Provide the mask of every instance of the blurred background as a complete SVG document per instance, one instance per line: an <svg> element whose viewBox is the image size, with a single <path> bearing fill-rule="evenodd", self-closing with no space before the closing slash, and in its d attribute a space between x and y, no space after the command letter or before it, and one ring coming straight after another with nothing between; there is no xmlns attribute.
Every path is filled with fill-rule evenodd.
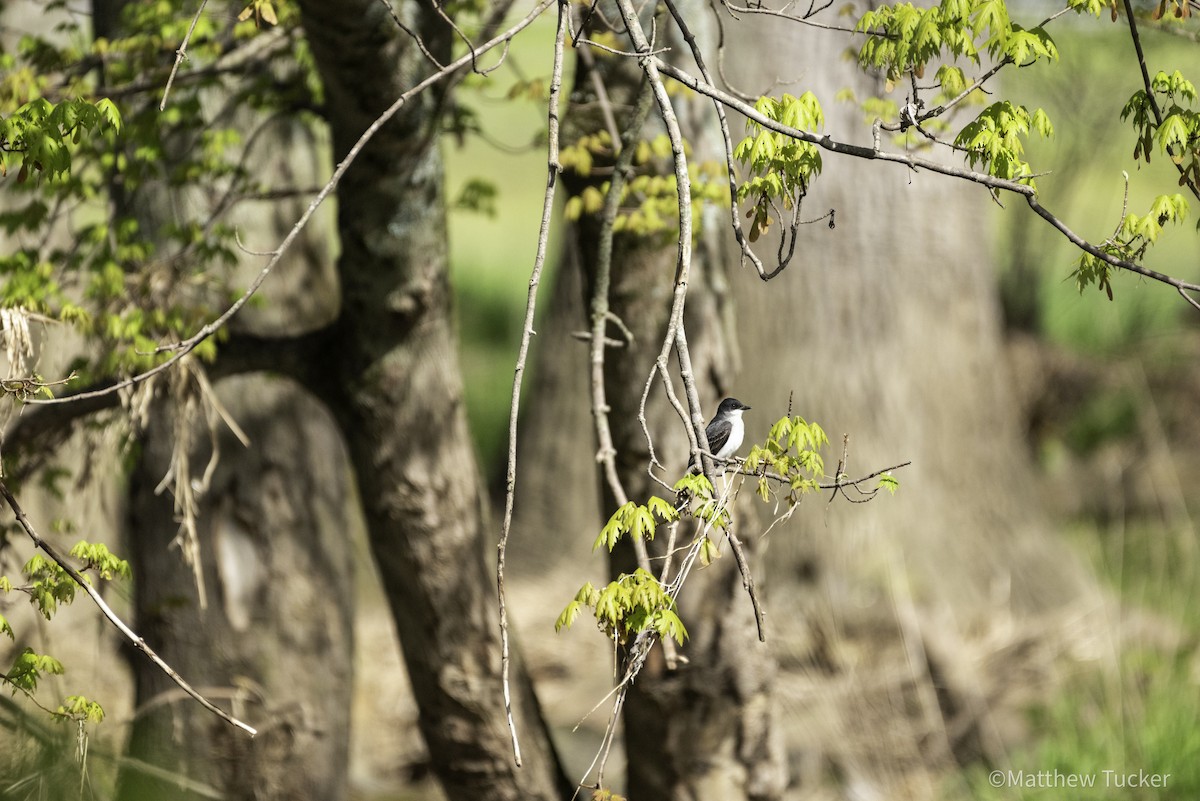
<svg viewBox="0 0 1200 801"><path fill-rule="evenodd" d="M1103 615L1118 634L1111 644L1057 664L1045 677L1047 697L1020 702L1026 738L1004 755L1009 765L1025 769L1101 775L1103 769L1172 773L1167 787L1156 789L993 788L983 767L966 770L937 789L949 798L1192 798L1200 787L1194 756L1200 752L1200 663L1197 659L1195 582L1198 556L1194 517L1200 497L1200 433L1194 423L1200 416L1200 321L1173 291L1130 275L1118 277L1112 303L1094 289L1080 294L1072 277L1077 250L1015 199L1003 199L1005 208L983 203L974 233L988 241L1002 317L1003 348L1036 497L1028 500L1049 510L1047 537L1061 540L1097 577L1110 606ZM477 140L446 150L451 187L481 176L503 188L492 214L452 213L451 244L472 431L497 504L501 503L507 398L526 287L509 279L527 269L536 233L524 224L542 199L537 182L514 185L511 175L540 175L545 163L541 147L515 152L540 122L540 106L510 104L501 85L472 100L490 118L509 117L508 130L495 133L503 147ZM1042 202L1092 242L1108 237L1123 215L1124 170L1129 173L1128 210L1144 209L1157 193L1174 184L1174 171L1160 158L1150 170L1132 160L1132 138L1113 126L1124 100L1142 85L1125 27L1065 17L1052 29L1061 54L1060 65L1002 73L1002 95L1048 113L1058 133L1048 140L1030 138L1027 160L1050 174L1038 180ZM547 577L538 569L526 603L524 639L548 694L547 708L566 732L591 706L578 696L580 663L605 657L571 631L564 659L562 636L543 654L539 644L559 608L540 609ZM1188 225L1166 237L1154 250L1154 261L1169 275L1199 277L1195 236ZM1196 43L1183 36L1147 34L1148 60L1163 67L1194 61ZM578 585L585 544L565 564L561 598ZM812 499L806 523L839 537L819 499ZM774 416L755 405L749 435L762 436ZM747 292L770 291L745 269L730 278L748 285ZM920 484L900 470L901 494L921 492ZM1073 626L1083 638L1096 623L1081 611ZM776 612L788 603L786 591L770 596ZM745 371L754 370L754 353L744 353ZM835 441L841 431L817 416ZM518 65L531 58L517 50Z"/></svg>
<svg viewBox="0 0 1200 801"><path fill-rule="evenodd" d="M1075 289L1073 246L1012 198L997 203L934 176L831 163L809 202L813 215L836 206L839 228L805 234L800 261L771 286L727 258L728 294L779 325L744 334L727 392L749 403L747 446L789 409L823 425L836 445L849 433L854 475L912 459L897 496L859 507L809 497L791 522L762 539L756 563L765 580L791 793L804 798L1196 798L1200 793L1200 666L1194 586L1200 557L1193 517L1200 508L1200 318L1173 290L1123 274L1114 279L1114 299ZM444 136L452 286L471 436L495 515L503 506L509 397L545 180L544 99L528 86L548 75L553 20L546 16L515 41L504 68L460 91L459 102L484 124L478 134ZM1070 17L1055 23L1061 64L1001 73L1004 95L1047 111L1059 134L1027 145L1044 204L1091 241L1104 240L1121 219L1129 174L1128 208L1139 211L1176 179L1162 158L1146 169L1132 159L1133 138L1117 123L1120 108L1142 82L1123 26ZM542 485L521 490L510 559L515 632L571 779L582 777L601 738L607 712L590 712L612 685L611 645L586 623L555 636L553 621L583 581L604 582L607 561L590 548L602 516L586 449L581 476L549 501ZM441 797L416 726L417 713L360 520L351 524L356 589L350 797L370 801ZM70 684L103 701L111 718L92 735L87 792L103 798L131 716L131 686L111 635L88 606L77 604L35 635L71 666ZM564 310L563 297L583 298L562 257L569 236L559 214L552 239L522 429L553 424L564 440L592 446L589 415L564 415L546 396L579 397L555 384L564 369L538 353L574 347L581 365L587 350L568 335L586 327L581 308ZM0 714L16 743L3 759L7 798L47 798L49 773L77 778L77 766L60 751L77 733L23 728L17 700L1 699ZM988 772L997 766L1030 772L1171 774L1164 788L1101 787L1093 791L992 785ZM1156 270L1191 280L1200 279L1195 233L1189 224L1168 234L1152 253ZM1149 61L1165 69L1196 64L1194 39L1153 31L1144 38ZM800 73L801 89L822 81L830 128L838 134L860 116L852 104L832 100L844 77ZM904 316L901 282L924 271L947 274L928 306ZM109 519L121 488L100 484L81 494L88 519ZM939 375L958 376L983 402L931 383ZM879 191L865 201L852 190L872 182ZM29 505L53 518L51 500Z"/></svg>

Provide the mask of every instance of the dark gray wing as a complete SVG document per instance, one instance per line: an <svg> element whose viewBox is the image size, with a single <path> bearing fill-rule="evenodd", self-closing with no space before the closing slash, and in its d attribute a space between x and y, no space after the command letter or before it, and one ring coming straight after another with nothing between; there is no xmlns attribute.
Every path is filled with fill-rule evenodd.
<svg viewBox="0 0 1200 801"><path fill-rule="evenodd" d="M709 445L709 452L715 455L719 453L728 441L733 427L730 420L724 418L712 420L706 429L706 435ZM689 461L689 470L695 467L695 460L694 455Z"/></svg>
<svg viewBox="0 0 1200 801"><path fill-rule="evenodd" d="M706 429L706 434L709 444L709 449L711 453L715 455L719 454L728 441L733 428L731 420L726 419L712 421Z"/></svg>

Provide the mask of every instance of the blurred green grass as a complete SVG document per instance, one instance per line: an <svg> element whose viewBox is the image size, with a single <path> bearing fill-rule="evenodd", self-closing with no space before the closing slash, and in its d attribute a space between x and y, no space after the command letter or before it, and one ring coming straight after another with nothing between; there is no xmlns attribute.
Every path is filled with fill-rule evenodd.
<svg viewBox="0 0 1200 801"><path fill-rule="evenodd" d="M1196 661L1200 619L1195 592L1198 559L1196 531L1185 509L1176 519L1135 519L1112 522L1079 521L1066 534L1121 599L1123 619L1115 623L1130 639L1102 666L1068 677L1053 700L1029 712L1035 743L1009 757L1012 768L1098 777L1092 789L992 787L988 772L997 766L974 766L965 771L970 796L981 799L1196 799L1200 795L1200 662ZM1077 23L1055 31L1062 63L1017 72L1012 87L1023 104L1045 108L1057 127L1056 138L1029 143L1029 161L1037 170L1048 164L1055 172L1038 179L1041 201L1084 237L1096 243L1111 235L1121 219L1126 170L1129 176L1128 211L1143 214L1156 194L1177 192L1177 174L1164 156L1156 153L1150 167L1133 162L1133 129L1119 122L1121 108L1142 82L1125 21L1110 25L1106 20ZM1093 288L1080 295L1071 274L1077 255L1072 244L1024 209L1006 214L998 237L1008 261L1001 277L1007 299L1022 298L1021 282L1032 281L1037 311L1025 323L1048 342L1096 359L1139 359L1147 369L1175 370L1197 328L1195 313L1171 288L1125 273L1114 279L1114 302ZM1067 445L1082 455L1132 434L1140 410L1126 387L1116 386L1085 401L1061 436ZM1193 199L1189 221L1167 232L1146 258L1147 265L1167 274L1194 280L1200 275L1194 226L1199 208ZM1142 30L1149 71L1195 67L1195 43L1172 35ZM1170 775L1164 788L1118 787L1103 771Z"/></svg>
<svg viewBox="0 0 1200 801"><path fill-rule="evenodd" d="M1196 532L1190 524L1175 527L1142 523L1128 528L1080 526L1070 532L1072 539L1093 564L1098 575L1118 591L1124 605L1118 625L1133 641L1100 668L1069 676L1053 700L1028 712L1031 729L1040 735L1034 744L1010 755L1007 770L1096 777L1094 788L993 786L989 773L999 766L971 766L964 772L971 797L988 801L1018 797L1029 801L1085 799L1192 801L1200 796L1200 665L1197 661L1197 636L1200 632L1200 616L1194 592L1196 573ZM1114 777L1103 772L1163 774L1165 787L1118 787ZM1139 628L1151 628L1145 642L1139 643ZM1139 616L1143 612L1160 617L1149 622Z"/></svg>
<svg viewBox="0 0 1200 801"><path fill-rule="evenodd" d="M534 264L540 214L546 182L545 105L526 99L508 99L508 93L515 83L549 75L552 67L554 15L544 15L513 41L511 50L501 67L484 80L472 81L458 99L476 115L482 134L444 140L448 200L455 201L469 182L483 180L496 188L494 214L452 208L449 218L451 274L456 296L456 318L461 341L467 412L484 475L493 475L506 450L509 404L530 275ZM544 304L558 256L557 237L552 235L540 295ZM569 74L563 84L570 87Z"/></svg>

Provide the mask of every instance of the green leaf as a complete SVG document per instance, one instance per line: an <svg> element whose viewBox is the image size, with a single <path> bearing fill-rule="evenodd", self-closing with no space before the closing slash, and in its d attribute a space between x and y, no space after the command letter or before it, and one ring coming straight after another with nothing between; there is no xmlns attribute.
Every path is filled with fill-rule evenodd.
<svg viewBox="0 0 1200 801"><path fill-rule="evenodd" d="M655 533L656 525L653 516L646 507L639 506L635 509L631 531L633 537L638 540L652 540Z"/></svg>
<svg viewBox="0 0 1200 801"><path fill-rule="evenodd" d="M1185 147L1192 136L1192 132L1181 114L1172 114L1164 119L1156 134L1161 151L1166 152L1173 147L1181 148Z"/></svg>
<svg viewBox="0 0 1200 801"><path fill-rule="evenodd" d="M879 478L878 486L881 488L887 489L890 494L894 495L899 485L899 483L897 479L889 473L885 473Z"/></svg>
<svg viewBox="0 0 1200 801"><path fill-rule="evenodd" d="M657 496L651 496L647 504L649 510L664 520L669 521L679 518L679 513L672 504Z"/></svg>
<svg viewBox="0 0 1200 801"><path fill-rule="evenodd" d="M581 607L581 603L576 600L571 600L557 618L555 625L555 632L559 632L564 628L570 628L580 613Z"/></svg>
<svg viewBox="0 0 1200 801"><path fill-rule="evenodd" d="M58 707L58 714L72 717L72 718L98 724L103 721L105 714L103 708L97 703L89 700L83 696L73 695L65 698L65 704Z"/></svg>
<svg viewBox="0 0 1200 801"><path fill-rule="evenodd" d="M679 645L683 645L688 635L683 623L676 613L669 609L660 609L651 616L651 624L659 635L665 639L669 637L675 640Z"/></svg>

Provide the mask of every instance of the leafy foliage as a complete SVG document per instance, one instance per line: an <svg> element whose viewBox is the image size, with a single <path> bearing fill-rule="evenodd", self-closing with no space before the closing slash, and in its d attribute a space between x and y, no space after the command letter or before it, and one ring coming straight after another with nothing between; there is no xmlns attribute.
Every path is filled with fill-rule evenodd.
<svg viewBox="0 0 1200 801"><path fill-rule="evenodd" d="M638 540L653 540L656 529L656 518L668 521L677 519L679 514L671 504L659 497L653 495L645 505L639 505L630 500L616 510L602 529L593 546L593 550L599 549L603 544L611 552L621 537L627 534Z"/></svg>
<svg viewBox="0 0 1200 801"><path fill-rule="evenodd" d="M254 20L236 24L219 15L200 15L165 111L157 107L175 52L192 21L167 0L122 4L118 38L92 38L78 27L79 15L67 15L52 38L24 35L13 52L0 53L0 175L12 197L0 220L10 246L0 253L0 306L38 314L69 325L98 347L74 375L87 382L148 368L166 357L157 346L188 337L228 301L228 269L237 262L233 227L222 218L239 200L261 191L254 177L253 154L241 131L256 114L263 120L280 107L313 105L311 81L284 78L305 75L312 62L296 38L280 37L267 53L293 55L267 71L254 59L229 60L258 34ZM248 8L261 20L277 15L280 25L295 26L295 9L257 1ZM223 88L229 106L215 109L201 99L215 88ZM195 202L163 204L164 186L178 198L185 193ZM216 344L208 342L197 351L201 357L212 357ZM235 108L242 118L230 119Z"/></svg>
<svg viewBox="0 0 1200 801"><path fill-rule="evenodd" d="M678 235L677 179L673 169L671 145L666 133L650 139L636 142L633 160L634 173L623 186L617 215L612 230L642 237L674 237ZM591 178L599 167L610 169L615 158L611 137L607 131L600 131L563 146L559 154L562 167L580 178ZM729 196L723 165L716 162L695 163L689 160L689 174L693 219L697 235L703 215L699 213L705 203L728 204ZM576 220L585 214L596 214L602 210L612 182L605 181L600 183L587 183L579 193L569 198L563 210L567 220ZM685 141L684 151L690 155L690 148Z"/></svg>
<svg viewBox="0 0 1200 801"><path fill-rule="evenodd" d="M51 656L37 653L30 647L26 647L14 660L10 668L0 679L17 689L32 693L36 691L40 680L44 675L63 675L64 667L61 662Z"/></svg>
<svg viewBox="0 0 1200 801"><path fill-rule="evenodd" d="M631 635L650 629L663 637L670 637L682 644L687 632L677 613L673 596L654 575L639 567L633 574L623 574L602 590L586 582L555 621L556 632L573 625L585 607L592 610L602 632L622 643ZM734 490L718 496L711 481L703 474L688 472L676 482L677 505L653 495L644 506L631 501L620 506L611 516L594 542L593 550L605 546L611 552L623 536L652 541L659 521L675 521L681 517L681 510L691 508L691 515L701 521L692 544L693 554L705 568L721 556L713 533L725 531L733 521L729 509ZM820 426L795 416L778 419L764 444L754 446L738 472L759 475L758 492L764 501L769 501L774 493L772 484L783 486L790 507L798 503L802 495L817 489L825 467L820 451L829 444L826 434ZM884 473L877 486L894 494L899 485L894 476Z"/></svg>
<svg viewBox="0 0 1200 801"><path fill-rule="evenodd" d="M1001 101L987 107L976 118L962 129L954 142L966 150L969 164L983 168L988 174L1008 180L1018 180L1033 185L1032 170L1022 158L1024 151L1023 139L1033 130L1045 137L1053 135L1053 128L1047 115L1040 108L1031 112L1023 106L1014 104L1010 101Z"/></svg>
<svg viewBox="0 0 1200 801"><path fill-rule="evenodd" d="M1150 246L1154 244L1168 223L1182 223L1189 214L1189 205L1183 195L1177 193L1172 195L1161 195L1154 200L1148 213L1143 216L1128 212L1115 234L1098 247L1101 251L1117 258L1129 261L1141 260ZM1092 285L1105 292L1109 300L1113 300L1112 272L1115 268L1106 261L1091 253L1085 252L1079 258L1074 275L1080 292Z"/></svg>
<svg viewBox="0 0 1200 801"><path fill-rule="evenodd" d="M72 165L71 150L73 145L78 145L85 134L90 136L120 133L121 125L120 113L111 100L102 98L94 103L84 99L64 100L56 105L41 96L23 104L6 116L0 117L0 175L6 175L14 163L20 163L17 182L23 184L32 172L53 180L70 174Z"/></svg>
<svg viewBox="0 0 1200 801"><path fill-rule="evenodd" d="M925 9L904 1L865 12L859 19L855 30L870 34L858 52L859 63L864 67L882 72L891 85L909 73L923 78L928 64L947 57L952 60L962 57L978 66L985 51L991 58L1025 66L1041 59L1052 60L1058 57L1057 48L1048 33L1041 26L1028 29L1012 22L1005 0L944 0L939 4ZM939 66L938 80L950 78L955 86L963 86L954 75L945 75Z"/></svg>
<svg viewBox="0 0 1200 801"><path fill-rule="evenodd" d="M560 615L555 624L556 632L573 624L584 607L592 609L598 625L606 635L624 643L630 636L651 629L663 638L670 638L682 645L687 636L686 628L676 612L675 602L658 580L646 570L639 568L632 574L623 574L599 591L589 582L584 585Z"/></svg>
<svg viewBox="0 0 1200 801"><path fill-rule="evenodd" d="M0 594L7 595L15 591L24 592L41 615L50 620L61 605L70 604L76 596L77 583L57 562L35 553L22 568L24 583L16 587L7 576L0 575ZM27 646L16 658L8 671L0 676L0 683L7 683L14 691L22 691L32 697L37 690L40 679L46 675L61 675L64 671L64 665L51 655L37 653ZM111 580L117 577L130 578L130 564L114 555L104 544L93 544L81 539L70 551L71 556L83 562L80 572L92 572L102 580ZM100 705L81 696L71 695L55 710L46 710L63 719L98 723L104 718L104 712ZM15 634L8 620L0 614L0 633L15 641Z"/></svg>
<svg viewBox="0 0 1200 801"><path fill-rule="evenodd" d="M754 242L768 230L774 221L770 213L778 208L797 209L806 195L812 180L821 172L822 162L820 151L815 145L766 128L754 120L747 120L748 134L733 150L734 158L746 165L749 178L738 187L737 196L738 201L751 200L751 208L747 215L753 220L748 237ZM814 132L824 127L824 116L820 103L810 91L798 97L784 93L780 98L762 97L755 102L755 109L768 118L791 128Z"/></svg>
<svg viewBox="0 0 1200 801"><path fill-rule="evenodd" d="M1200 113L1193 107L1197 100L1196 87L1176 69L1170 75L1164 71L1157 72L1151 80L1151 95L1143 89L1137 90L1123 108L1121 118L1130 122L1135 130L1136 141L1133 157L1149 163L1154 150L1166 155L1180 170L1179 186L1200 184ZM1155 107L1162 118L1161 125L1157 120Z"/></svg>
<svg viewBox="0 0 1200 801"><path fill-rule="evenodd" d="M769 500L773 492L771 479L766 475L768 471L776 475L787 488L786 497L790 504L796 504L802 495L817 489L819 477L824 476L824 462L820 452L828 443L827 435L817 423L809 423L799 416L781 418L772 427L764 444L753 446L746 460L745 468L748 473L761 473L756 491L764 501Z"/></svg>

